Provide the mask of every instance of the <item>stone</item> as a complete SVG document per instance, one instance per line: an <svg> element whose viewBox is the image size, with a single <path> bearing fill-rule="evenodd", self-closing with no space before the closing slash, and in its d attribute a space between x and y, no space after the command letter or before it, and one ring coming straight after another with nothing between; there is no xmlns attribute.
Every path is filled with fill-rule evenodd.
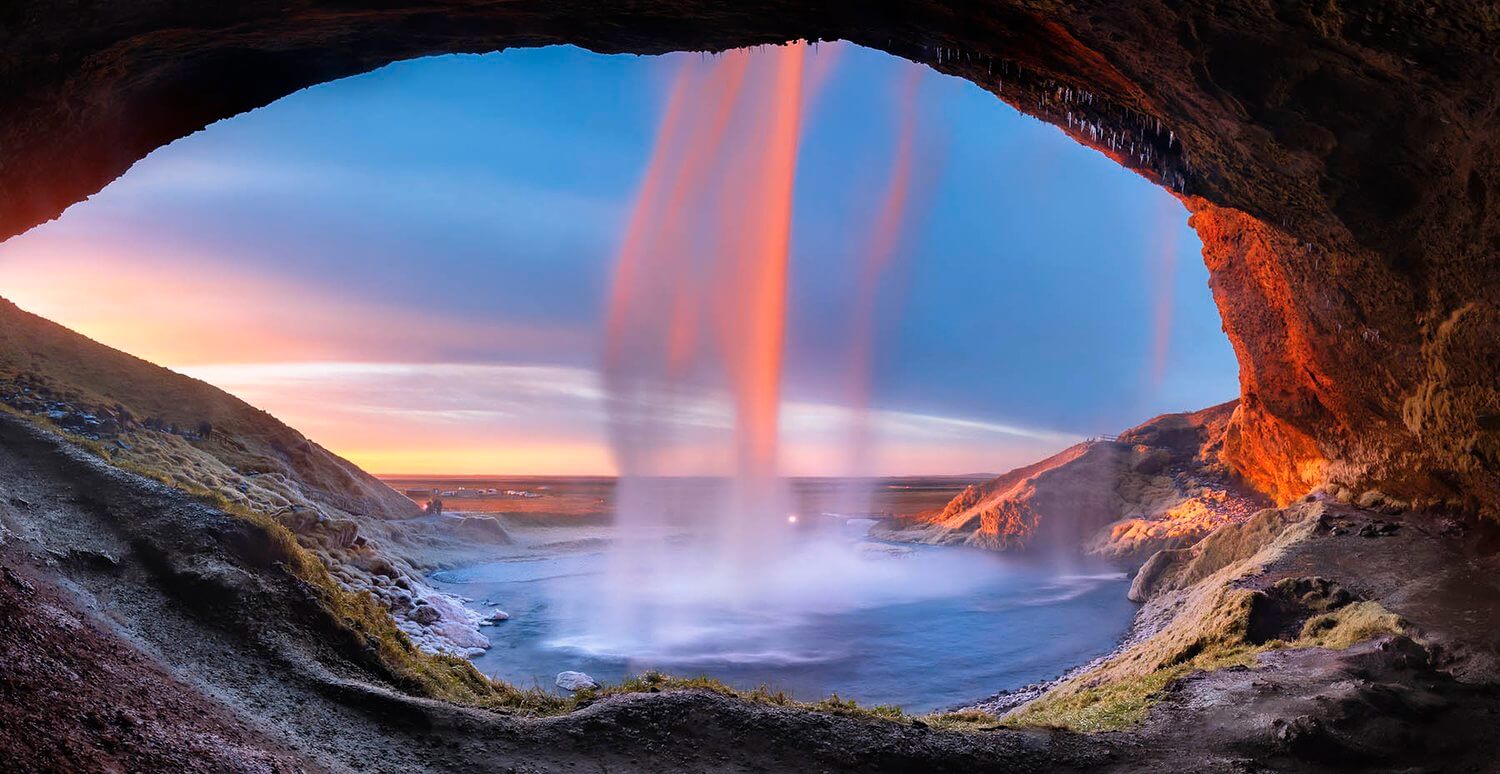
<svg viewBox="0 0 1500 774"><path fill-rule="evenodd" d="M598 683L591 677L585 673L574 671L564 671L557 675L555 681L556 685L571 692L576 692L582 690L599 688Z"/></svg>
<svg viewBox="0 0 1500 774"><path fill-rule="evenodd" d="M1357 534L1362 537L1371 538L1383 537L1393 535L1399 530L1399 525L1381 521L1372 521L1362 526L1359 530Z"/></svg>
<svg viewBox="0 0 1500 774"><path fill-rule="evenodd" d="M466 540L496 544L508 544L512 542L512 538L501 523L497 519L487 516L464 516L462 517L451 517L445 520L444 524L456 535Z"/></svg>
<svg viewBox="0 0 1500 774"><path fill-rule="evenodd" d="M509 614L503 610L495 609L491 614L483 619L480 624L482 626L492 626L510 619Z"/></svg>
<svg viewBox="0 0 1500 774"><path fill-rule="evenodd" d="M418 624L429 625L435 623L442 618L441 613L435 607L425 604L418 604L410 614L410 618Z"/></svg>
<svg viewBox="0 0 1500 774"><path fill-rule="evenodd" d="M1164 549L1153 554L1138 570L1127 593L1127 600L1138 603L1143 603L1149 600L1156 592L1180 567L1191 556L1190 552L1184 549Z"/></svg>
<svg viewBox="0 0 1500 774"><path fill-rule="evenodd" d="M358 524L350 519L335 518L323 521L322 525L331 539L341 548L350 548L355 546L358 536Z"/></svg>
<svg viewBox="0 0 1500 774"><path fill-rule="evenodd" d="M914 549L907 546L895 545L887 543L871 542L862 542L855 548L862 557L879 559L888 558L902 558L914 554Z"/></svg>

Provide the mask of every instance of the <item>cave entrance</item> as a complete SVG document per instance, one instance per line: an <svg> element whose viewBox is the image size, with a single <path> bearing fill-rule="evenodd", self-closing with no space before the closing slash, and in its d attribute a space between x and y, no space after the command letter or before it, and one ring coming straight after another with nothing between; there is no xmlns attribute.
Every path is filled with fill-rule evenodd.
<svg viewBox="0 0 1500 774"><path fill-rule="evenodd" d="M745 685L766 681L806 696L830 691L924 710L968 700L942 675L914 682L902 673L942 652L949 677L983 671L995 691L1046 678L1111 646L1129 618L1118 574L1087 565L1042 567L865 541L870 521L937 510L967 484L1044 457L1090 435L1114 432L1152 414L1211 406L1236 394L1235 369L1181 205L1165 191L966 83L871 50L840 44L806 48L791 223L777 473L792 478L777 529L827 532L859 554L794 554L800 567L757 589L756 611L705 607L683 619L671 607L703 604L692 588L639 610L623 627L640 630L648 616L665 621L628 650L560 625L590 618L589 586L526 592L606 563L616 490L599 479L622 471L610 445L608 397L599 377L612 276L677 72L703 56L609 57L566 47L418 60L312 88L168 146L68 216L0 245L11 300L104 342L207 380L274 414L423 502L441 498L447 514L493 514L531 556L497 540L433 582L513 614L480 667L520 682L581 664L605 679L646 667L719 673ZM672 405L660 477L716 477L732 464L734 427L724 372L701 368L683 383L698 391ZM1016 650L1004 656L966 647L977 620ZM857 506L830 478L860 481ZM733 293L695 307L705 314L733 302ZM748 172L721 167L720 191ZM757 140L747 134L717 147L746 149ZM924 570L889 573L887 560ZM869 274L874 249L888 253Z"/></svg>

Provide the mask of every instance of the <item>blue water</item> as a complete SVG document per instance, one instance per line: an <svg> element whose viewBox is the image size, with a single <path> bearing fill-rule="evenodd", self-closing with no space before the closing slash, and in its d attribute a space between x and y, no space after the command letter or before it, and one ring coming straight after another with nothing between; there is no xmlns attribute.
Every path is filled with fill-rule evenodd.
<svg viewBox="0 0 1500 774"><path fill-rule="evenodd" d="M511 620L485 630L494 647L472 661L481 671L517 684L552 688L558 671L581 670L602 681L614 681L652 669L683 676L707 674L744 689L763 684L807 700L835 694L867 704L895 704L916 713L971 703L1000 691L1052 678L1111 650L1126 630L1136 607L1125 599L1127 577L1113 568L1084 561L1026 561L977 550L947 547L887 547L847 534L790 552L783 562L768 561L751 599L722 604L689 581L667 595L642 592L630 597L635 620L622 629L599 631L621 589L606 589L608 528L542 529L509 555L492 562L436 573L432 581L443 590L475 600L470 607L485 612L497 607L511 614Z"/></svg>

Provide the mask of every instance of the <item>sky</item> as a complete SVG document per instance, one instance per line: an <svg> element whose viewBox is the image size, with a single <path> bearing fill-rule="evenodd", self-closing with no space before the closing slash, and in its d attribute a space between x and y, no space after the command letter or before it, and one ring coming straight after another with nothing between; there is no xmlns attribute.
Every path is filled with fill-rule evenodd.
<svg viewBox="0 0 1500 774"><path fill-rule="evenodd" d="M161 148L101 192L54 221L0 244L0 296L108 344L225 388L376 473L614 473L600 376L604 319L614 262L647 164L674 70L692 53L640 58L555 47L415 60L305 90ZM824 44L814 51L796 172L781 418L783 471L795 475L836 474L853 411L844 389L860 250L877 217L905 111L914 110L911 183L889 269L881 275L873 324L869 399L875 472L890 474L997 472L1038 459L1089 434L1112 433L1164 412L1198 409L1236 396L1236 366L1207 287L1200 246L1179 203L1140 177L967 83L864 48ZM693 423L727 433L733 419L719 395L694 396Z"/></svg>

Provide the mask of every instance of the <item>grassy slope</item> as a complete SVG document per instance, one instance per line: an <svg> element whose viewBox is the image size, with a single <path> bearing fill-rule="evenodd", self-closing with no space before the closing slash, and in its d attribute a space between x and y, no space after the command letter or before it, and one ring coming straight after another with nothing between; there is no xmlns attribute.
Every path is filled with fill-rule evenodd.
<svg viewBox="0 0 1500 774"><path fill-rule="evenodd" d="M299 491L340 510L383 518L414 514L414 505L352 464L327 451L268 414L212 386L110 348L0 300L0 397L22 384L47 393L55 400L113 412L122 407L136 424L179 427L186 432L126 433L139 440L114 449L125 459L143 467L193 468L202 485L223 490L233 500L250 501L232 493L243 483L265 491L258 506L269 507L293 503ZM190 444L184 439L206 423L214 429L206 438ZM294 486L278 485L277 476L286 477Z"/></svg>

